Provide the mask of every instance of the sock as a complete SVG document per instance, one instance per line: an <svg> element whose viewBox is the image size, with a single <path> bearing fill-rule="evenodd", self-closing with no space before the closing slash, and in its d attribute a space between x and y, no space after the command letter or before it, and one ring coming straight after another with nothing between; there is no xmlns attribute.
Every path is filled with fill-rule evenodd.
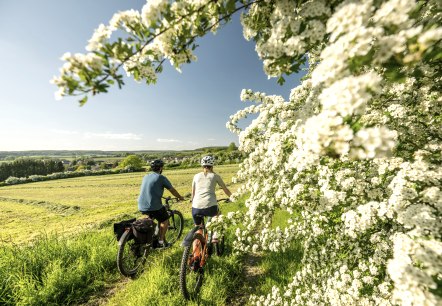
<svg viewBox="0 0 442 306"><path fill-rule="evenodd" d="M158 244L164 244L164 241L162 240L157 241L160 243Z"/></svg>

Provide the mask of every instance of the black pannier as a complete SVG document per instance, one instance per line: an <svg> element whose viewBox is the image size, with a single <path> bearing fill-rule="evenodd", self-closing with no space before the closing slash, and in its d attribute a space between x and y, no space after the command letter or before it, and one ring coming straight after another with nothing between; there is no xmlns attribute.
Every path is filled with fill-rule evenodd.
<svg viewBox="0 0 442 306"><path fill-rule="evenodd" d="M144 219L139 219L132 223L133 232L135 237L135 241L138 243L151 243L153 238L153 236L155 229L156 224L152 219L148 218L142 218Z"/></svg>
<svg viewBox="0 0 442 306"><path fill-rule="evenodd" d="M125 230L125 228L130 227L132 223L137 219L135 218L132 219L123 221L122 221L118 223L114 223L113 227L114 229L114 233L117 240L118 241L119 241Z"/></svg>

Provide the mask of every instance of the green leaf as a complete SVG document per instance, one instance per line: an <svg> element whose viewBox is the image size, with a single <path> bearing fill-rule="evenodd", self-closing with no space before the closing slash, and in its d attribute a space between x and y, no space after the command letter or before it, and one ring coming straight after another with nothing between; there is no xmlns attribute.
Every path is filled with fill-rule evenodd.
<svg viewBox="0 0 442 306"><path fill-rule="evenodd" d="M233 12L236 8L236 4L235 6L236 0L228 0L227 4L226 5L227 12L229 13Z"/></svg>
<svg viewBox="0 0 442 306"><path fill-rule="evenodd" d="M285 82L285 81L284 77L280 76L277 81L278 84L282 86Z"/></svg>
<svg viewBox="0 0 442 306"><path fill-rule="evenodd" d="M83 106L88 100L88 96L84 96L80 101L79 99L80 106Z"/></svg>

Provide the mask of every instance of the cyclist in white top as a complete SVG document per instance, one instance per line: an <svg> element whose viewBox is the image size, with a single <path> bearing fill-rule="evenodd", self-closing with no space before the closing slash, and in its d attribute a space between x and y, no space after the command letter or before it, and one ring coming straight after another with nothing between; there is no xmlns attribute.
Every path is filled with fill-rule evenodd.
<svg viewBox="0 0 442 306"><path fill-rule="evenodd" d="M213 168L215 160L212 156L204 156L201 161L201 166L203 167L203 171L194 176L192 184L192 214L194 222L197 226L202 223L201 217L197 217L197 215L212 217L218 215L218 206L215 193L215 189L217 184L222 188L226 195L230 197L231 193L219 175L213 172Z"/></svg>

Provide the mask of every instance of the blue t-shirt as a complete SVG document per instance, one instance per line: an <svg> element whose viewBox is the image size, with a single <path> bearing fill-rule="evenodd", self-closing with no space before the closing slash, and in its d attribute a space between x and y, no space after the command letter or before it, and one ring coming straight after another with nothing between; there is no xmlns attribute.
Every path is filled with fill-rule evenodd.
<svg viewBox="0 0 442 306"><path fill-rule="evenodd" d="M161 199L165 188L169 189L172 188L172 185L168 179L164 176L158 173L154 172L144 176L143 181L142 181L140 194L138 200L138 209L141 211L155 211L161 209L163 205L162 204Z"/></svg>

